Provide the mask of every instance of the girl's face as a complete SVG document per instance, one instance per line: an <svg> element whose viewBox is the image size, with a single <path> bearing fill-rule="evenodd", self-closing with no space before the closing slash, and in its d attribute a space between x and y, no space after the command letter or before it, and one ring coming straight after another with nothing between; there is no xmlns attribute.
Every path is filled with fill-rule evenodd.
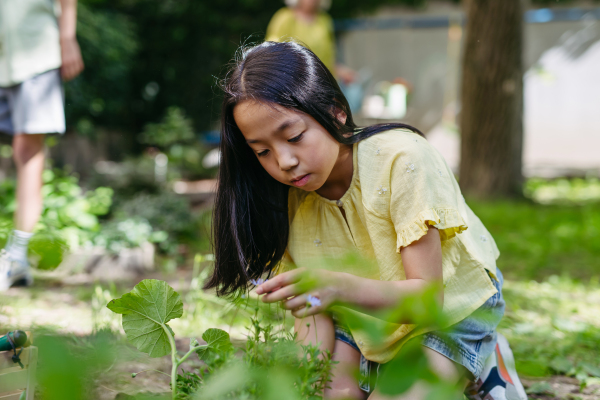
<svg viewBox="0 0 600 400"><path fill-rule="evenodd" d="M338 142L314 119L308 115L276 105L266 104L251 100L246 100L235 106L233 113L237 125L261 164L272 177L283 184L297 187L307 191L314 191L320 189L330 176L340 154L340 150L343 145Z"/></svg>

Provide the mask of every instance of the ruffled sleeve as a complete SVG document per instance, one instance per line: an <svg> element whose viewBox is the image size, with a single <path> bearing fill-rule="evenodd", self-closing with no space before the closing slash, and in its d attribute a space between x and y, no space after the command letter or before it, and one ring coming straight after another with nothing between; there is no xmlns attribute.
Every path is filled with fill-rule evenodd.
<svg viewBox="0 0 600 400"><path fill-rule="evenodd" d="M434 148L423 138L413 133L399 133L403 138L396 153L392 155L390 182L390 213L397 235L397 252L423 237L428 231L429 226L433 226L438 229L442 241L450 239L468 228L462 213L464 201L457 183L452 172L439 152Z"/></svg>

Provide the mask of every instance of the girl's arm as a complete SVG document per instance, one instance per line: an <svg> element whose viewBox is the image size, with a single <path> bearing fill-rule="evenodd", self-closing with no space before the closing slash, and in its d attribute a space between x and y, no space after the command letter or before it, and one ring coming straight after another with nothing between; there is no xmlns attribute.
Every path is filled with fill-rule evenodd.
<svg viewBox="0 0 600 400"><path fill-rule="evenodd" d="M440 236L437 229L430 226L427 234L417 241L401 250L402 260L406 275L406 280L400 281L381 281L357 277L351 274L319 270L310 270L300 269L287 272L279 275L259 286L256 290L257 294L264 294L263 301L268 303L282 301L286 309L295 310L291 313L297 317L317 314L336 303L341 303L352 308L376 310L397 307L408 296L420 293L429 285L442 282L442 257ZM307 303L307 294L317 297L321 304L304 309ZM443 293L440 293L440 301L443 302Z"/></svg>
<svg viewBox="0 0 600 400"><path fill-rule="evenodd" d="M77 9L77 0L60 0L61 8L61 14L59 18L59 27L62 63L61 70L61 75L63 80L67 81L76 77L84 68L84 66L80 50L76 37Z"/></svg>

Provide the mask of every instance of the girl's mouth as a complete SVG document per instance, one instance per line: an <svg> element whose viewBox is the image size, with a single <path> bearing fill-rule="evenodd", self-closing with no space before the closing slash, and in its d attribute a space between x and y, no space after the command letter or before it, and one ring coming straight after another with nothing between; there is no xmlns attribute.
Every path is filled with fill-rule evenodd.
<svg viewBox="0 0 600 400"><path fill-rule="evenodd" d="M300 177L300 178L292 180L291 182L294 186L299 187L301 187L305 185L308 181L310 177L310 174L306 174L306 175Z"/></svg>

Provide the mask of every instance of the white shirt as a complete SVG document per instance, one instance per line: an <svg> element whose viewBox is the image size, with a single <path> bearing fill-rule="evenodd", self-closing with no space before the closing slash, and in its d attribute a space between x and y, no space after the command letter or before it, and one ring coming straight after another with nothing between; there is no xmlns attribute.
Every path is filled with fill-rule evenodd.
<svg viewBox="0 0 600 400"><path fill-rule="evenodd" d="M0 0L0 87L9 87L20 83L34 76L61 66L61 53L57 15L59 10L58 5L54 0Z"/></svg>

